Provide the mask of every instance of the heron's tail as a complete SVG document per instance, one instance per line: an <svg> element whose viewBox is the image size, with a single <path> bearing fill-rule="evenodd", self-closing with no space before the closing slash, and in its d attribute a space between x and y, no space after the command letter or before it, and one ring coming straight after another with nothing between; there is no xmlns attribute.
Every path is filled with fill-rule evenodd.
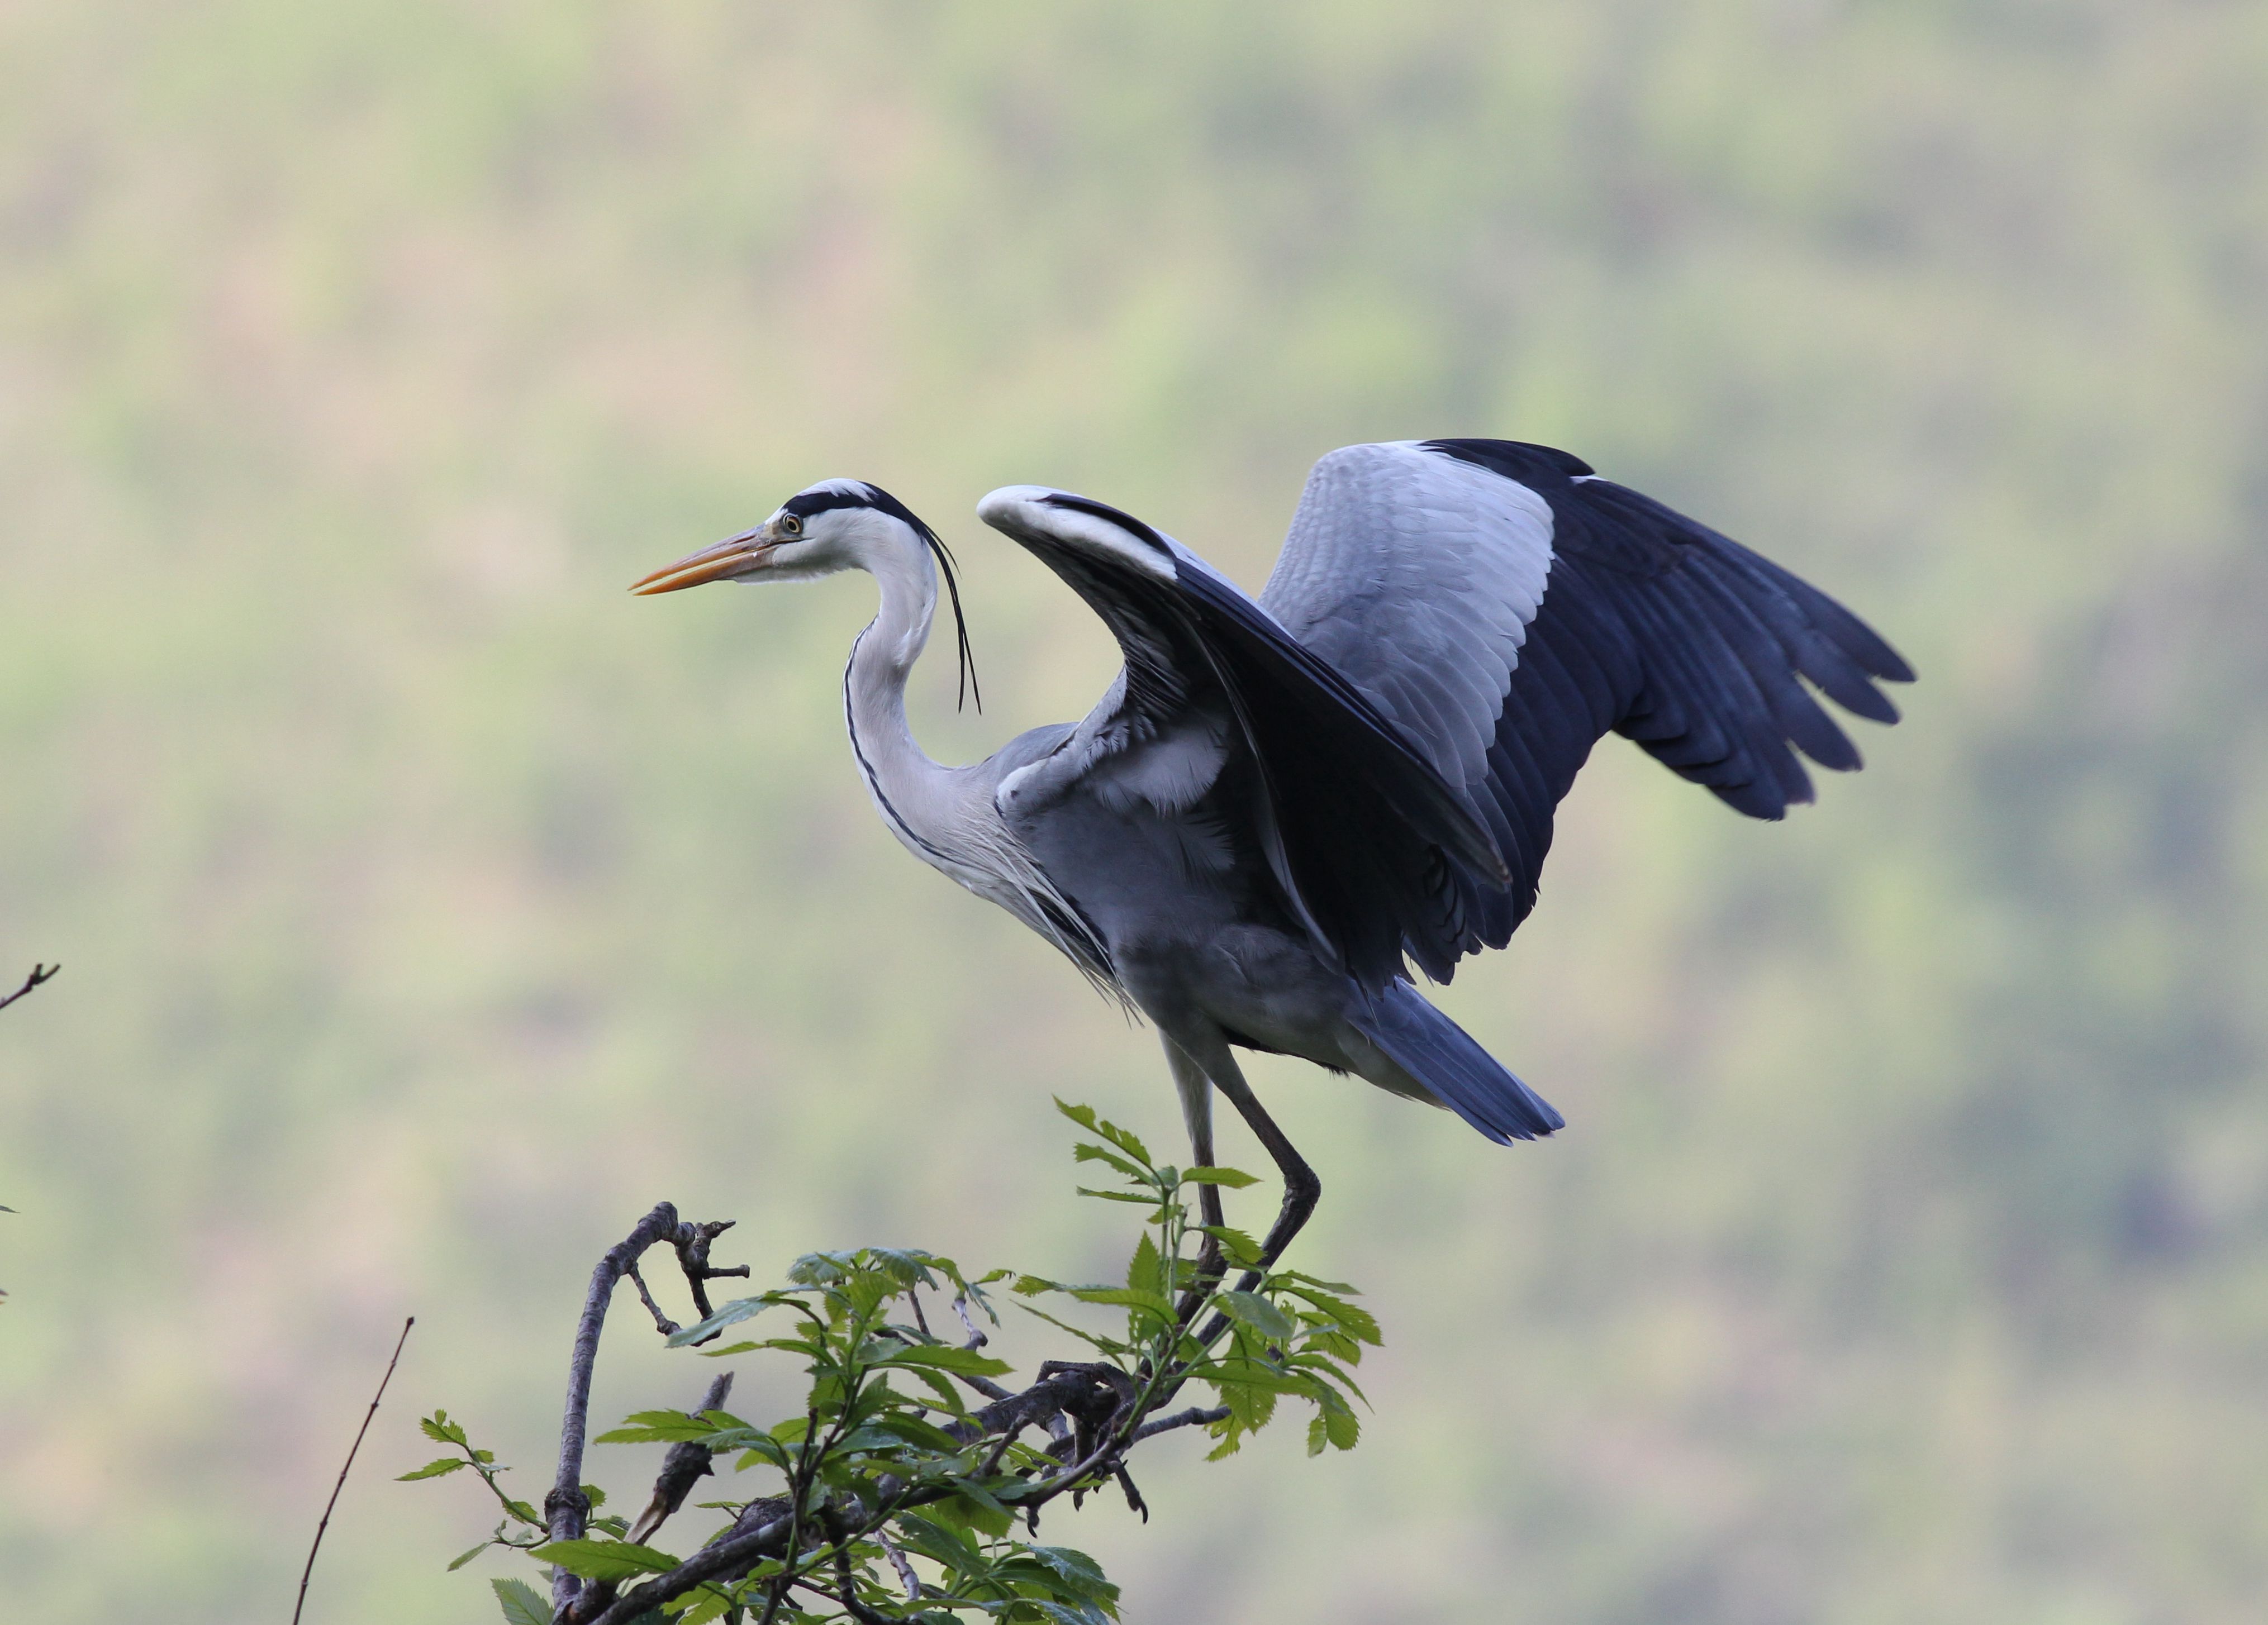
<svg viewBox="0 0 2268 1625"><path fill-rule="evenodd" d="M1498 1062L1454 1021L1431 1005L1409 982L1396 981L1366 1011L1354 1016L1351 1025L1425 1092L1491 1140L1505 1143L1547 1136L1565 1126L1562 1115Z"/></svg>

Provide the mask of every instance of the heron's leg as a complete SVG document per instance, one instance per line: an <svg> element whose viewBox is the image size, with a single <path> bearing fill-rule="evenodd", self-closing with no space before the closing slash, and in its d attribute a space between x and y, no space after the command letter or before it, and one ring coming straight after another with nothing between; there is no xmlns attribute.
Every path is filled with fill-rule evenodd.
<svg viewBox="0 0 2268 1625"><path fill-rule="evenodd" d="M1320 1195L1321 1180L1261 1105L1248 1085L1225 1042L1216 1041L1204 1055L1205 1068L1214 1085L1233 1103L1278 1165L1285 1183L1283 1202L1278 1219L1262 1244L1260 1268L1272 1266L1311 1216Z"/></svg>
<svg viewBox="0 0 2268 1625"><path fill-rule="evenodd" d="M1173 1039L1161 1034L1161 1041L1177 1089L1190 1143L1194 1166L1214 1165L1211 1104L1212 1082L1207 1073ZM1219 1186L1209 1184L1199 1187L1202 1223L1218 1228L1225 1224ZM1223 1273L1222 1252L1217 1238L1206 1236L1198 1261L1199 1275L1214 1279Z"/></svg>

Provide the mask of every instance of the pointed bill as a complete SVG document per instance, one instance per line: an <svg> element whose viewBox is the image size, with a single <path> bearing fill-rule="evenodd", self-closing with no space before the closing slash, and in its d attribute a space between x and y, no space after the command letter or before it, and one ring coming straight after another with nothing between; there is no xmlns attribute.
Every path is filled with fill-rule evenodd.
<svg viewBox="0 0 2268 1625"><path fill-rule="evenodd" d="M741 576L761 568L769 548L762 531L752 531L717 542L645 576L633 585L630 591L638 595L659 594Z"/></svg>

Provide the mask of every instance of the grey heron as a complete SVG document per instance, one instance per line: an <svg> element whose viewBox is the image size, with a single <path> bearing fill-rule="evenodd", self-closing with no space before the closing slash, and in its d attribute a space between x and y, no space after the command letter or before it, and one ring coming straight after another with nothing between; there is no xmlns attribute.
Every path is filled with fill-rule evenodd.
<svg viewBox="0 0 2268 1625"><path fill-rule="evenodd" d="M1279 1166L1285 1188L1261 1261L1272 1264L1312 1211L1321 1183L1248 1086L1233 1050L1285 1053L1451 1111L1499 1143L1550 1135L1564 1119L1418 991L1410 968L1445 983L1463 955L1505 945L1533 906L1557 805L1598 739L1616 732L1748 816L1771 820L1813 795L1800 753L1830 769L1856 769L1859 754L1813 694L1884 724L1898 715L1876 682L1913 676L1884 640L1830 597L1733 540L1548 447L1500 440L1439 439L1344 447L1314 465L1266 587L1251 598L1180 542L1116 508L1068 492L1023 485L990 492L976 511L1053 570L1100 616L1123 651L1122 671L1085 719L1025 732L985 761L955 768L930 760L909 730L904 690L930 633L940 568L953 599L964 682L969 657L951 555L932 528L876 485L837 478L798 492L760 525L645 577L632 590L651 595L715 581L786 582L863 569L879 584L880 611L853 643L844 678L844 715L858 772L888 829L917 857L1021 920L1160 1032L1197 1164L1213 1164L1211 1094L1229 1099ZM1216 1188L1204 1187L1205 1222L1222 1223Z"/></svg>

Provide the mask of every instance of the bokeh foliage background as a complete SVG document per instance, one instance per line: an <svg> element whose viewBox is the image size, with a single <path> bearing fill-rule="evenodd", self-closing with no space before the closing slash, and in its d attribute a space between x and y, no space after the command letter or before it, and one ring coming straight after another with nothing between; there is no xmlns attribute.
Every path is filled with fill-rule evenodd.
<svg viewBox="0 0 2268 1625"><path fill-rule="evenodd" d="M1130 1619L1799 1622L2245 1621L2268 1586L2268 12L2207 0L975 6L89 2L0 9L0 971L61 958L66 976L1 1018L0 1569L11 1617L281 1618L316 1509L401 1314L421 1321L317 1573L316 1620L479 1617L484 1588L439 1566L485 1526L473 1491L386 1481L426 1454L410 1417L443 1402L541 1485L572 1310L593 1257L659 1196L723 1217L761 1277L804 1248L880 1239L1073 1277L1107 1268L1116 1239L1073 1200L1050 1090L1171 1138L1174 1114L1156 1052L1015 924L910 864L869 814L841 743L836 684L865 584L630 601L625 582L836 473L885 483L960 545L989 710L954 717L947 660L920 673L918 728L948 758L1086 707L1115 664L1090 616L968 509L993 484L1055 482L1130 506L1257 585L1312 457L1359 438L1482 433L1550 441L1753 542L1859 606L1922 670L1904 728L1863 736L1872 766L1782 827L1749 826L1616 746L1572 798L1534 922L1444 1001L1572 1119L1555 1143L1500 1151L1443 1117L1286 1064L1258 1076L1327 1185L1300 1262L1366 1287L1388 1333L1363 1448L1310 1464L1288 1433L1219 1468L1159 1446L1146 1530L1114 1504L1055 1525L1128 1586ZM705 1372L627 1345L601 1368L600 1408L688 1399Z"/></svg>

